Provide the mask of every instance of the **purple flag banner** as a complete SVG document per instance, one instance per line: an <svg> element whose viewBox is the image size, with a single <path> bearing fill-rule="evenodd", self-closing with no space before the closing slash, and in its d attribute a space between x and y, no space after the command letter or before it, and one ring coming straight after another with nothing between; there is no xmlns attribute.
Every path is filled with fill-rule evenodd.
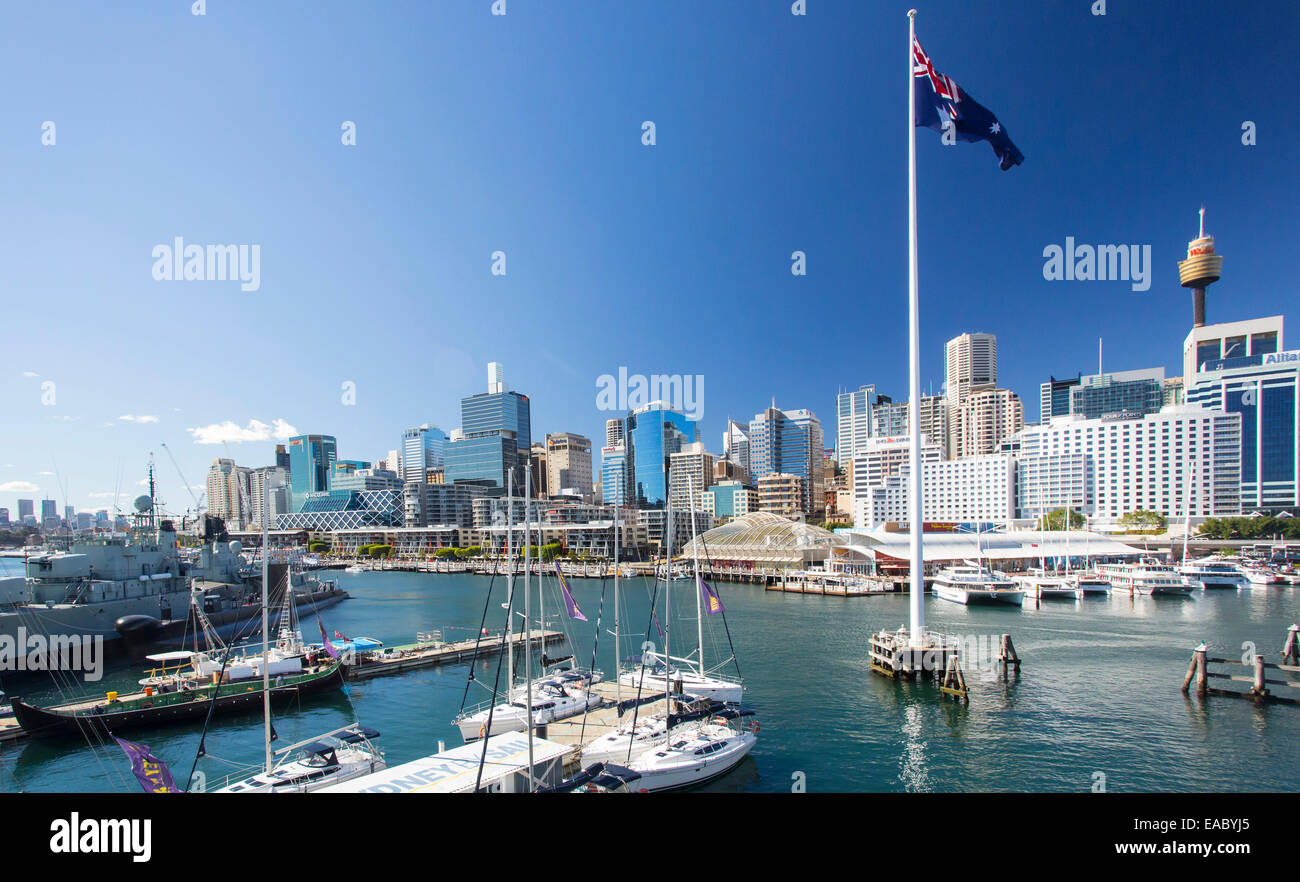
<svg viewBox="0 0 1300 882"><path fill-rule="evenodd" d="M697 576L697 579L705 608L708 614L712 615L725 610L719 596L715 590L704 581L702 577Z"/></svg>
<svg viewBox="0 0 1300 882"><path fill-rule="evenodd" d="M587 618L582 612L571 595L567 582L560 568L559 562L555 561L554 566L562 591L563 598L568 614L570 618L587 622Z"/></svg>
<svg viewBox="0 0 1300 882"><path fill-rule="evenodd" d="M115 736L114 739L131 760L133 773L147 793L180 792L166 764L152 755L149 746L124 740Z"/></svg>
<svg viewBox="0 0 1300 882"><path fill-rule="evenodd" d="M339 659L339 652L332 644L324 627L319 615L317 615L318 620L318 624L322 638L325 650L331 659Z"/></svg>

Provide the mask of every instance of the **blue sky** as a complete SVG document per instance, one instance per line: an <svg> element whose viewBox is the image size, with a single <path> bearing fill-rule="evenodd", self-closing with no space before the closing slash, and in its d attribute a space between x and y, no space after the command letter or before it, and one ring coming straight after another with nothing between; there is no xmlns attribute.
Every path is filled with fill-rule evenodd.
<svg viewBox="0 0 1300 882"><path fill-rule="evenodd" d="M833 440L835 391L871 382L897 399L906 398L906 3L807 0L807 16L791 16L790 2L591 2L507 0L507 16L491 16L489 0L377 4L208 1L206 16L192 16L188 0L138 4L46 3L9 6L0 38L0 70L9 86L0 116L0 270L5 302L0 380L0 506L49 493L82 509L128 503L152 450L170 509L193 504L159 443L170 446L190 484L202 484L212 457L232 455L244 466L269 463L273 440L199 445L194 428L251 421L337 435L342 458L378 459L410 424L459 425L459 398L485 389L487 361L503 362L508 384L532 397L534 435L563 430L604 437L595 380L607 372L698 374L705 377L702 439L716 451L726 417L747 419L769 403L814 409ZM1090 0L1031 3L956 0L919 5L918 36L937 67L1000 117L1027 161L1003 173L986 143L944 147L932 131L917 131L924 385L941 387L943 341L965 330L998 334L1001 384L1019 392L1033 421L1042 379L1095 370L1098 337L1104 337L1108 370L1163 365L1176 376L1192 307L1175 274L1202 202L1226 266L1208 301L1210 321L1283 313L1295 319L1294 250L1300 120L1291 80L1300 24L1293 2L1108 3L1106 16L1092 16ZM1043 249L1072 235L1079 242L1151 245L1151 290L1135 293L1128 282L1046 282ZM248 293L231 281L154 281L152 248L180 236L190 243L260 245L261 287ZM792 251L807 253L807 276L790 274ZM340 144L342 121L356 122L357 146ZM657 145L641 145L642 121L655 121ZM1241 144L1243 121L1257 124L1257 145ZM495 250L507 253L506 276L490 273ZM356 405L342 405L342 383L356 383ZM54 147L40 143L45 120L56 123ZM42 404L42 382L54 382L55 404Z"/></svg>

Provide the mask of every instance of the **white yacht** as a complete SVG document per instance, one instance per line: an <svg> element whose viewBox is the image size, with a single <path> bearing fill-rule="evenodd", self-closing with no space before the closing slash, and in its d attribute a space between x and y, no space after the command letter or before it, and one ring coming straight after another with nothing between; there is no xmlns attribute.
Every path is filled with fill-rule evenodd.
<svg viewBox="0 0 1300 882"><path fill-rule="evenodd" d="M1204 560L1184 562L1178 569L1178 573L1195 586L1204 589L1238 589L1249 585L1247 577L1231 564L1219 561Z"/></svg>
<svg viewBox="0 0 1300 882"><path fill-rule="evenodd" d="M387 765L382 752L371 742L381 734L377 731L354 724L276 751L283 758L269 771L264 771L220 787L216 792L229 793L262 793L307 792L385 769Z"/></svg>
<svg viewBox="0 0 1300 882"><path fill-rule="evenodd" d="M1041 569L1031 569L1024 574L1015 576L1014 580L1024 591L1024 599L1064 599L1075 600L1081 596L1081 589L1067 577L1056 575Z"/></svg>
<svg viewBox="0 0 1300 882"><path fill-rule="evenodd" d="M1192 588L1186 579L1177 573L1172 566L1161 564L1149 558L1137 563L1106 564L1099 567L1100 573L1108 579L1114 591L1132 595L1167 596L1189 596Z"/></svg>
<svg viewBox="0 0 1300 882"><path fill-rule="evenodd" d="M636 666L620 674L619 684L634 690L639 689L645 692L656 689L663 690L666 680L671 687L670 691L726 703L737 703L742 700L743 685L736 681L700 672L691 660L674 657L670 660L676 664L668 664L663 655L653 651L646 651Z"/></svg>
<svg viewBox="0 0 1300 882"><path fill-rule="evenodd" d="M710 699L696 699L690 696L683 696L675 703L671 716L661 710L652 714L635 716L612 731L593 740L582 748L581 758L584 768L598 762L624 764L644 752L661 747L669 740L671 727L675 735L678 727L699 725L699 721L715 717L726 720L752 715L750 711L733 706L728 707Z"/></svg>
<svg viewBox="0 0 1300 882"><path fill-rule="evenodd" d="M1285 580L1277 573L1261 566L1243 565L1238 567L1238 571L1246 578L1251 586L1267 587L1286 584Z"/></svg>
<svg viewBox="0 0 1300 882"><path fill-rule="evenodd" d="M735 729L723 719L683 730L673 729L673 735L661 749L644 752L625 765L640 775L634 786L640 792L666 791L704 783L726 774L742 761L755 744L757 724Z"/></svg>
<svg viewBox="0 0 1300 882"><path fill-rule="evenodd" d="M965 565L942 568L933 580L933 591L940 598L961 604L980 603L1004 603L1018 606L1022 604L1025 592L1010 579L983 566L968 561Z"/></svg>
<svg viewBox="0 0 1300 882"><path fill-rule="evenodd" d="M1075 586L1079 589L1080 595L1109 595L1111 591L1111 584L1103 575L1091 570L1074 573L1071 577Z"/></svg>
<svg viewBox="0 0 1300 882"><path fill-rule="evenodd" d="M532 725L538 727L580 714L601 704L603 698L588 689L588 675L567 671L534 680L532 686ZM513 691L509 702L472 708L464 712L453 721L467 743L476 741L488 734L494 735L528 729L528 695L521 686ZM599 682L601 672L594 672L590 677L591 682ZM491 719L490 734L488 728L489 715Z"/></svg>

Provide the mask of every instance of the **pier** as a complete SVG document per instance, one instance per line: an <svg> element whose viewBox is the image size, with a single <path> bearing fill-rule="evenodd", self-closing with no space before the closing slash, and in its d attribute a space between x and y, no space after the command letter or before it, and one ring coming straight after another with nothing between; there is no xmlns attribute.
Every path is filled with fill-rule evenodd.
<svg viewBox="0 0 1300 882"><path fill-rule="evenodd" d="M369 650L354 657L355 661L344 660L345 677L350 680L362 680L467 660L476 656L491 657L501 652L503 640L499 635L447 643L442 642L437 632L413 643ZM511 634L510 648L520 647L528 638L534 644L549 645L565 641L563 632L534 630L526 637L521 633Z"/></svg>
<svg viewBox="0 0 1300 882"><path fill-rule="evenodd" d="M1181 690L1185 695L1190 692L1194 682L1197 697L1218 696L1242 698L1261 703L1280 703L1300 706L1300 680L1286 675L1300 675L1300 626L1294 624L1289 628L1285 645L1281 651L1282 663L1277 664L1266 662L1261 654L1255 654L1251 660L1209 657L1207 645L1202 641L1194 650ZM1251 684L1249 690L1218 688L1208 685L1211 679ZM1226 665L1246 668L1250 671L1249 675L1210 670L1210 665ZM1270 690L1270 685L1297 691L1290 694L1280 694ZM1282 672L1282 679L1268 677L1270 671Z"/></svg>
<svg viewBox="0 0 1300 882"><path fill-rule="evenodd" d="M941 695L968 703L969 693L959 662L959 644L957 640L935 632L923 631L920 645L913 645L906 627L894 632L883 630L869 637L870 671L895 679L902 678L912 680L929 677L939 683Z"/></svg>

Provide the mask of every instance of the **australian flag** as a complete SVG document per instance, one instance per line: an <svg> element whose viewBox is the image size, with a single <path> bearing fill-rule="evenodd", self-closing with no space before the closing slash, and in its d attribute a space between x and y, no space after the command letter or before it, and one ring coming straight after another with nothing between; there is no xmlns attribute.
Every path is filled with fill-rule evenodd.
<svg viewBox="0 0 1300 882"><path fill-rule="evenodd" d="M967 142L988 141L999 159L1000 169L1006 170L1023 162L1023 155L1012 142L999 120L988 110L979 104L950 78L937 72L915 37L912 46L915 126L929 128L944 133L951 122L954 139Z"/></svg>

